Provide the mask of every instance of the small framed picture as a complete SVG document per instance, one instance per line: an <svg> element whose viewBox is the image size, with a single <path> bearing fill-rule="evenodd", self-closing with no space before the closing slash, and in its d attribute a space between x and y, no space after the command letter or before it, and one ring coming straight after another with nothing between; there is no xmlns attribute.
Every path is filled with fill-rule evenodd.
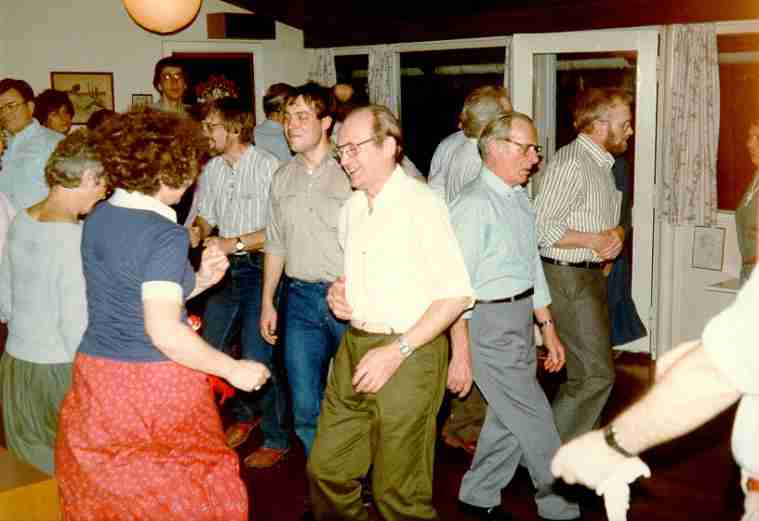
<svg viewBox="0 0 759 521"><path fill-rule="evenodd" d="M692 268L721 271L723 267L726 229L722 227L695 227L693 241Z"/></svg>
<svg viewBox="0 0 759 521"><path fill-rule="evenodd" d="M153 102L153 95L148 93L149 94L131 94L131 105L134 107L151 105Z"/></svg>
<svg viewBox="0 0 759 521"><path fill-rule="evenodd" d="M86 124L90 116L95 112L101 109L114 110L114 96L113 73L107 72L51 72L51 88L62 91L67 93L75 109L73 124Z"/></svg>

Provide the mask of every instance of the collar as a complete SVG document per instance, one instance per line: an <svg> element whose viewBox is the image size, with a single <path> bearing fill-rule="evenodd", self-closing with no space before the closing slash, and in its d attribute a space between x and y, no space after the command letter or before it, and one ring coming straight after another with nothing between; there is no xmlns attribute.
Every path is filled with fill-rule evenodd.
<svg viewBox="0 0 759 521"><path fill-rule="evenodd" d="M115 206L124 208L142 210L153 211L175 223L177 222L176 213L172 208L166 205L154 197L146 195L140 192L130 192L118 187L108 201Z"/></svg>
<svg viewBox="0 0 759 521"><path fill-rule="evenodd" d="M372 202L372 207L374 211L382 207L386 204L391 204L400 196L409 191L404 182L410 178L399 164L396 164L396 168L392 172L390 177L380 191L374 198ZM365 191L358 192L363 199L368 208L369 205L369 199Z"/></svg>
<svg viewBox="0 0 759 521"><path fill-rule="evenodd" d="M14 140L21 140L33 135L37 133L41 126L36 118L32 118L31 122L19 132L10 136Z"/></svg>
<svg viewBox="0 0 759 521"><path fill-rule="evenodd" d="M593 141L590 137L583 133L578 133L577 142L590 153L594 160L601 166L610 168L614 163L614 156Z"/></svg>
<svg viewBox="0 0 759 521"><path fill-rule="evenodd" d="M334 156L330 149L324 156L319 164L312 170L310 170L302 154L303 153L298 153L294 156L294 160L304 169L312 174L316 174L322 170L326 166L333 166L329 164L331 163L338 167L342 169L342 167Z"/></svg>
<svg viewBox="0 0 759 521"><path fill-rule="evenodd" d="M511 186L507 184L487 167L483 166L481 171L480 178L488 187L496 191L501 196L509 197L517 193L524 192L524 189L521 185Z"/></svg>

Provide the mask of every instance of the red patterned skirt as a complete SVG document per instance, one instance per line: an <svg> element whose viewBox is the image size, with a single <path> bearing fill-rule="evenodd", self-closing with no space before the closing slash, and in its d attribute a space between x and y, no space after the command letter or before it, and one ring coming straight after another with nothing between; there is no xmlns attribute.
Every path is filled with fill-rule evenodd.
<svg viewBox="0 0 759 521"><path fill-rule="evenodd" d="M150 363L130 363L78 354L74 362L72 386L61 407L55 455L56 477L58 481L64 521L142 520L247 521L248 501L245 487L240 478L238 457L226 444L219 415L211 390L203 374L172 362Z"/></svg>

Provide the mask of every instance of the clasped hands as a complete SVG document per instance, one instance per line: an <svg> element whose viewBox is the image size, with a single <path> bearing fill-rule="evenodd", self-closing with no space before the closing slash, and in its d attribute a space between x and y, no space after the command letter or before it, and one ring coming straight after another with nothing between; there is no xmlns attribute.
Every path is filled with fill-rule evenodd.
<svg viewBox="0 0 759 521"><path fill-rule="evenodd" d="M601 259L606 260L613 260L621 253L624 242L624 231L619 227L605 230L597 234L592 242L592 248Z"/></svg>

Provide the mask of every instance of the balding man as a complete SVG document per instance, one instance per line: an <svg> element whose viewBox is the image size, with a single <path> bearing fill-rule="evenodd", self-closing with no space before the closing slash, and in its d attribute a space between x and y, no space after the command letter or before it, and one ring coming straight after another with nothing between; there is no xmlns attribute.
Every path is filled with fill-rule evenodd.
<svg viewBox="0 0 759 521"><path fill-rule="evenodd" d="M339 228L345 255L346 281L333 284L327 301L337 316L352 321L335 356L334 371L326 390L316 437L308 467L315 518L319 520L346 519L366 519L367 514L361 500L359 479L372 467L372 486L375 504L382 518L389 521L438 519L431 500L436 416L445 391L448 344L443 331L472 303L472 291L457 241L453 234L444 203L428 187L405 174L399 163L403 155L401 130L397 119L387 108L374 105L352 111L339 132L337 152L355 191L342 210ZM448 385L458 392L465 391L471 384L471 376ZM347 302L335 297L346 291Z"/></svg>

